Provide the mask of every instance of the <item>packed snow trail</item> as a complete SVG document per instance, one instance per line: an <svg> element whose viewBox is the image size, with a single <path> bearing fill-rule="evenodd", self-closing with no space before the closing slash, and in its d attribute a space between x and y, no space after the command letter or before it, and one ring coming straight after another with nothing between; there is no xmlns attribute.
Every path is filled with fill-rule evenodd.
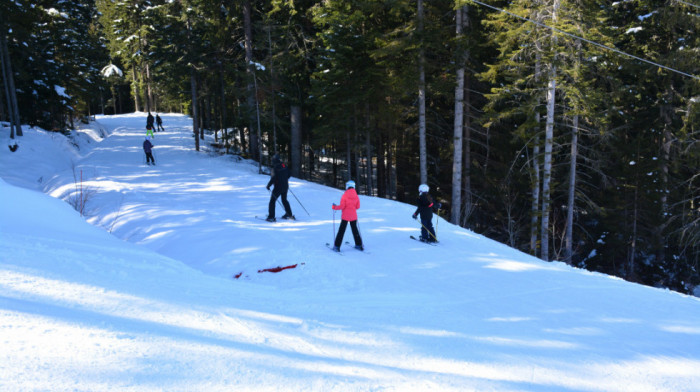
<svg viewBox="0 0 700 392"><path fill-rule="evenodd" d="M259 175L256 163L194 151L190 119L181 115L162 115L166 131L154 134L156 167L143 165L144 114L97 117L106 132L91 143L81 142L78 154L67 153L59 136L26 129L22 147L12 155L1 155L0 213L0 390L133 390L137 391L250 390L552 391L697 391L700 378L700 300L538 260L442 220L438 225L439 246L431 246L409 239L421 231L411 216L415 206L360 195L359 223L368 255L343 244L343 257L336 257L324 244L333 240L332 202L339 202L342 191L292 178L289 184L311 215L290 200L298 221L263 222L253 217L266 213L269 194L265 188L269 176ZM68 201L82 189L89 197L85 208L88 224L66 203L14 185L39 189ZM276 273L257 273L297 264Z"/></svg>

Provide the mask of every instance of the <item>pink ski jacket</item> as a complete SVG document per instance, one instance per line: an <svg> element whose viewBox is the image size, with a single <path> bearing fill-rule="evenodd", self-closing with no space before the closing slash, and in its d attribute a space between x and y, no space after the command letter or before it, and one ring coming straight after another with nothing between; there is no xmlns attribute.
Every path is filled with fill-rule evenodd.
<svg viewBox="0 0 700 392"><path fill-rule="evenodd" d="M342 214L341 219L348 221L357 221L357 215L356 210L360 208L360 203L359 198L354 188L350 188L344 193L342 197L339 205L334 205L331 207L335 210L342 210Z"/></svg>

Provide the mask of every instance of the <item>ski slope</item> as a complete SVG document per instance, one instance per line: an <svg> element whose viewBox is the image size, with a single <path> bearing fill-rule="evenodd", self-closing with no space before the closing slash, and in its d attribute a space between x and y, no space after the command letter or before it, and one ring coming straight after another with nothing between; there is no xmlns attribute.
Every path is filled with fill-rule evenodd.
<svg viewBox="0 0 700 392"><path fill-rule="evenodd" d="M63 136L25 127L18 152L0 151L0 391L602 391L700 391L700 299L539 260L435 217L440 246L429 246L408 238L419 233L419 223L411 218L415 206L360 195L359 223L367 253L343 244L341 256L327 249L341 218L331 210L343 191L292 178L289 186L308 214L290 192L289 200L298 221L270 223L254 218L267 215L269 176L259 174L254 162L194 150L190 118L176 114L161 114L166 132L156 133L153 143L157 166L145 166L141 144L145 135L145 113L101 117L74 136L75 147ZM83 218L68 203L82 191L87 196ZM257 271L295 265L278 273ZM7 141L9 130L2 127L0 139ZM349 229L344 240L353 242Z"/></svg>

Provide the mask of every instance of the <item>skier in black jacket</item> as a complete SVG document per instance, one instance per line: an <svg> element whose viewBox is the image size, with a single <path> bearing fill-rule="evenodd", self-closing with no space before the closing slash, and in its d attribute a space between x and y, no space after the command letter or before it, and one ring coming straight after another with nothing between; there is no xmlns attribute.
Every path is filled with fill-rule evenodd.
<svg viewBox="0 0 700 392"><path fill-rule="evenodd" d="M150 111L148 112L146 128L152 130L154 126L154 118Z"/></svg>
<svg viewBox="0 0 700 392"><path fill-rule="evenodd" d="M289 188L288 181L290 175L289 170L285 164L280 161L280 156L276 154L273 158L273 172L270 180L266 187L269 191L272 185L274 185L274 189L272 190L269 205L268 216L266 220L272 222L276 221L275 214L276 201L281 196L283 205L285 210L285 214L281 219L296 219L292 213L290 205L287 199L287 193Z"/></svg>
<svg viewBox="0 0 700 392"><path fill-rule="evenodd" d="M162 124L162 120L158 113L155 118L157 127L156 130L158 132L164 131L163 125Z"/></svg>
<svg viewBox="0 0 700 392"><path fill-rule="evenodd" d="M424 242L437 242L436 235L432 224L433 210L441 208L441 203L434 203L429 193L429 187L426 183L419 186L419 196L417 202L417 208L412 217L415 219L420 215L422 226L420 240Z"/></svg>

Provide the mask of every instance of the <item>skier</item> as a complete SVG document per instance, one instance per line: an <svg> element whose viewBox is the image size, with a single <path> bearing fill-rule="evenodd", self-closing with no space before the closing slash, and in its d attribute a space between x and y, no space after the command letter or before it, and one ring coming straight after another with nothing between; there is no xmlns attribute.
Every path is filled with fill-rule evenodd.
<svg viewBox="0 0 700 392"><path fill-rule="evenodd" d="M426 183L419 186L419 196L417 200L417 208L413 215L413 219L416 219L420 213L421 222L422 226L421 231L420 241L432 243L437 242L436 235L432 223L433 209L440 209L442 205L439 203L434 203L429 193L429 187Z"/></svg>
<svg viewBox="0 0 700 392"><path fill-rule="evenodd" d="M359 250L364 250L361 237L357 225L357 219L358 219L356 210L360 208L360 201L355 189L355 182L351 180L346 183L346 190L342 197L339 205L333 203L332 208L334 210L342 210L341 221L338 232L335 239L333 250L339 252L340 248L348 222L350 223L355 243L355 248Z"/></svg>
<svg viewBox="0 0 700 392"><path fill-rule="evenodd" d="M285 214L281 219L289 219L296 220L292 213L290 205L287 199L287 193L289 188L288 181L290 175L289 170L285 164L281 162L279 155L275 154L272 161L273 165L273 172L270 180L266 187L269 192L271 186L274 185L269 204L267 221L272 222L276 222L275 213L276 201L281 196L283 205L285 210Z"/></svg>
<svg viewBox="0 0 700 392"><path fill-rule="evenodd" d="M163 125L162 124L162 120L161 118L157 113L155 118L157 126L157 127L156 131L164 131Z"/></svg>
<svg viewBox="0 0 700 392"><path fill-rule="evenodd" d="M147 126L146 124L147 129L153 129L154 123L154 119L150 111L148 111L147 122Z"/></svg>
<svg viewBox="0 0 700 392"><path fill-rule="evenodd" d="M150 141L150 137L148 136L147 136L143 143L143 148L146 155L146 161L147 165L155 165L155 161L153 156L152 153L152 148L154 147Z"/></svg>

